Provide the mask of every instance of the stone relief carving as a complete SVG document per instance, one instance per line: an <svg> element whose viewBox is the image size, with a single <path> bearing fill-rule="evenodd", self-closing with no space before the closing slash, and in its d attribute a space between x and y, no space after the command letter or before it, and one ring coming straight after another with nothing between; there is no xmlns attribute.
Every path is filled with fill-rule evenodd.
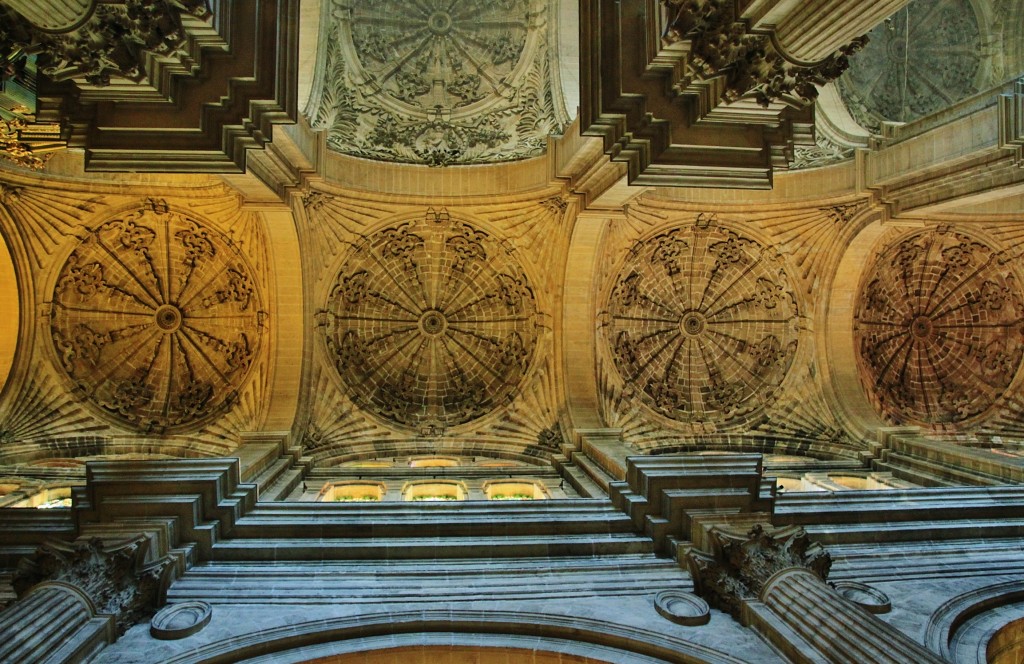
<svg viewBox="0 0 1024 664"><path fill-rule="evenodd" d="M697 593L715 607L739 618L742 599L756 599L767 581L777 572L794 567L806 568L824 582L831 567L831 555L818 544L812 543L803 528L792 526L769 531L757 524L745 535L714 527L709 534L709 541L713 552L709 553L692 548L687 555L687 565Z"/></svg>
<svg viewBox="0 0 1024 664"><path fill-rule="evenodd" d="M665 230L632 246L606 298L602 335L619 376L641 402L659 414L682 423L713 422L719 424L741 423L770 402L792 363L798 345L798 305L782 260L765 246L747 236L702 218L702 222Z"/></svg>
<svg viewBox="0 0 1024 664"><path fill-rule="evenodd" d="M545 151L547 135L560 132L567 120L555 107L548 41L549 0L454 0L448 3L407 3L396 0L325 0L326 13L334 18L326 30L318 68L319 90L307 110L314 128L328 130L328 145L334 150L355 156L436 166L507 161L539 155Z"/></svg>
<svg viewBox="0 0 1024 664"><path fill-rule="evenodd" d="M765 108L773 101L789 97L811 102L818 97L817 87L837 79L850 64L849 57L862 49L867 39L859 38L818 62L809 64L790 61L777 49L768 35L748 33L746 22L741 21L734 0L660 0L664 10L664 30L662 40L665 46L684 41L688 43L690 52L683 74L674 86L681 93L694 82L708 80L719 75L726 78L723 94L724 101L731 102L749 94Z"/></svg>
<svg viewBox="0 0 1024 664"><path fill-rule="evenodd" d="M173 563L167 558L146 565L145 559L148 542L142 537L109 548L99 538L71 543L56 541L40 546L34 554L20 560L12 584L20 596L39 583L46 581L59 581L78 587L92 600L98 613L114 616L119 634L123 634L130 627L144 620L155 611L164 574Z"/></svg>
<svg viewBox="0 0 1024 664"><path fill-rule="evenodd" d="M326 349L353 402L386 421L417 430L428 437L442 434L446 428L467 423L513 400L531 364L538 336L537 305L532 287L510 246L470 223L431 209L424 218L400 222L367 236L350 250L339 271L324 311L319 314Z"/></svg>
<svg viewBox="0 0 1024 664"><path fill-rule="evenodd" d="M946 107L979 91L976 80L984 52L978 20L969 0L942 0L923 2L914 2L871 31L862 57L853 58L849 70L837 81L841 97L855 120L866 129L879 133L882 121L908 122Z"/></svg>
<svg viewBox="0 0 1024 664"><path fill-rule="evenodd" d="M83 24L70 31L52 32L38 28L9 9L0 8L0 53L37 53L40 57L40 70L55 81L80 76L91 85L104 86L110 84L112 76L138 82L146 77L147 59L186 56L178 51L188 37L181 21L183 13L203 19L212 16L207 0L128 0L120 2L101 3Z"/></svg>
<svg viewBox="0 0 1024 664"><path fill-rule="evenodd" d="M50 331L58 367L94 405L115 420L135 430L157 432L193 429L229 408L244 383L265 336L265 313L255 273L233 242L193 215L171 210L165 202L152 199L145 204L101 223L73 250L60 271L54 287Z"/></svg>
<svg viewBox="0 0 1024 664"><path fill-rule="evenodd" d="M973 237L946 228L914 234L883 249L865 273L860 289L855 317L854 336L862 380L874 404L883 415L896 422L928 425L959 424L985 413L998 401L1018 372L1024 351L1019 343L1024 306L1018 283L1007 263L1008 257Z"/></svg>
<svg viewBox="0 0 1024 664"><path fill-rule="evenodd" d="M794 146L794 159L790 167L793 170L821 167L849 159L854 155L854 149L835 143L819 133L815 138L815 146Z"/></svg>

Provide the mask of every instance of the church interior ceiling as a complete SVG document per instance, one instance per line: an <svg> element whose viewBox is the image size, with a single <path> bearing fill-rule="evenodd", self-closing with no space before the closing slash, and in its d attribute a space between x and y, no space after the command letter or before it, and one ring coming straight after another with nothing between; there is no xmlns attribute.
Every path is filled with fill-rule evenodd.
<svg viewBox="0 0 1024 664"><path fill-rule="evenodd" d="M845 406L852 399L869 403L868 426L916 425L937 436L989 437L1022 433L1020 236L1011 214L913 219L914 229L888 226L886 203L870 190L762 199L735 192L704 200L649 187L615 209L589 209L581 182L597 160L568 177L549 177L571 159L545 150L567 121L557 82L556 4L540 0L402 4L361 0L326 0L307 125L294 130L296 144L324 131L327 147L368 173L397 173L409 187L372 192L313 171L275 207L249 203L228 181L205 175L109 180L81 172L68 153L53 159L46 181L6 168L0 190L0 224L17 269L21 327L0 410L0 464L120 454L217 456L239 448L246 433L283 429L317 464L428 453L549 461L572 439L574 410L583 402L594 412L586 428L615 430L630 450L642 453L735 449L853 459L869 445ZM938 0L925 12L916 4L881 27L865 69L852 69L849 82L877 81L871 97L911 109L925 87L898 98L887 92L900 68L898 40L929 53L919 34L951 13L961 17L936 33L949 53L993 30L997 0ZM941 71L976 88L996 69L972 56ZM434 195L429 184L485 172L461 194ZM514 172L542 170L541 185L508 190ZM284 373L294 377L284 407L272 386ZM832 301L840 289L854 289L853 304L837 311ZM491 131L495 141L467 137L460 127ZM820 185L828 179L812 170L792 176ZM579 239L594 224L603 229L593 241ZM581 148L569 156L584 163L593 155ZM582 273L585 286L566 286ZM851 337L836 342L838 325ZM831 377L840 363L847 378ZM295 237L283 242L280 225Z"/></svg>

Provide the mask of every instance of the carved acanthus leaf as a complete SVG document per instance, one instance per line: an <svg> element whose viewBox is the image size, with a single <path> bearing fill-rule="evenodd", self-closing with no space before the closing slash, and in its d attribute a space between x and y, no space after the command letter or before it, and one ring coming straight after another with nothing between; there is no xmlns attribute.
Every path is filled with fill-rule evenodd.
<svg viewBox="0 0 1024 664"><path fill-rule="evenodd" d="M109 548L98 538L70 543L55 541L40 546L36 552L20 561L13 582L14 588L20 597L36 585L45 581L58 581L75 586L90 598L99 614L113 615L120 634L145 619L156 610L161 586L165 572L173 563L167 558L145 564L148 540L141 536Z"/></svg>
<svg viewBox="0 0 1024 664"><path fill-rule="evenodd" d="M712 553L692 549L687 556L687 564L695 586L695 591L713 606L738 617L743 599L756 599L768 580L776 573L789 568L805 568L825 581L832 563L830 554L819 545L811 542L803 528L791 526L770 531L757 524L745 535L716 527L709 534Z"/></svg>

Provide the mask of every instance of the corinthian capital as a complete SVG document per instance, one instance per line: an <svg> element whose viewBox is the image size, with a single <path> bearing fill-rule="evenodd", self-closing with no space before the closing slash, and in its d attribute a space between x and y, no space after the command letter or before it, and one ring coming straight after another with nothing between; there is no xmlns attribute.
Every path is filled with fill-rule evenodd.
<svg viewBox="0 0 1024 664"><path fill-rule="evenodd" d="M56 541L40 546L34 554L21 560L14 578L14 589L20 597L41 582L56 581L74 586L90 598L98 614L114 615L119 634L147 617L156 609L165 573L172 563L167 558L149 563L145 562L148 540L143 536L109 547L98 538L70 543Z"/></svg>
<svg viewBox="0 0 1024 664"><path fill-rule="evenodd" d="M687 554L687 563L697 593L714 606L738 618L742 599L758 599L767 581L775 574L786 569L797 568L806 569L824 581L831 566L831 557L820 545L811 542L803 528L793 527L768 530L758 524L745 534L716 527L709 534L711 553L694 549Z"/></svg>

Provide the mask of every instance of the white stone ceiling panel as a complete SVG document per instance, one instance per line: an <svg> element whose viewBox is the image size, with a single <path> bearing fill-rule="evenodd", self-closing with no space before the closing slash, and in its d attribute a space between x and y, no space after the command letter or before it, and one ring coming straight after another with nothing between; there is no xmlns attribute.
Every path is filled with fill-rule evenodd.
<svg viewBox="0 0 1024 664"><path fill-rule="evenodd" d="M541 155L545 150L548 135L560 132L566 120L564 111L557 110L553 56L555 49L554 12L549 10L549 0L325 0L316 78L307 114L313 128L327 131L327 145L340 153L379 160L436 166L510 161Z"/></svg>

